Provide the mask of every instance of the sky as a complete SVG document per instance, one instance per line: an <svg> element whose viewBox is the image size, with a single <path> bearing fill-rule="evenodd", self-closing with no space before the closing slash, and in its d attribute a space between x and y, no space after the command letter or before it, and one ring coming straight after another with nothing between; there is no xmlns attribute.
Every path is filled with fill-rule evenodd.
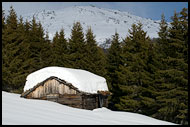
<svg viewBox="0 0 190 127"><path fill-rule="evenodd" d="M51 10L55 10L65 8L71 6L77 5L82 6L93 5L97 7L104 8L114 9L122 11L126 11L132 14L146 18L149 18L155 20L160 20L161 18L162 13L164 13L165 17L165 18L169 23L171 20L171 16L173 16L175 10L177 11L175 12L180 12L184 7L188 8L188 2L2 2L2 6L6 13L7 14L10 7L12 5L16 11L16 12L18 16L28 14L26 13L31 13L45 9Z"/></svg>

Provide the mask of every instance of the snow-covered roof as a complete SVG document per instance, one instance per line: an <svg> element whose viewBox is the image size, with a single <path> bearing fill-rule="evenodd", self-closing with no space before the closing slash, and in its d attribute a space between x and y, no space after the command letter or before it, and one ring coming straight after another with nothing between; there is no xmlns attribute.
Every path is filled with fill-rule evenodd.
<svg viewBox="0 0 190 127"><path fill-rule="evenodd" d="M54 67L49 67L43 68L30 74L27 76L26 81L24 88L24 92L32 88L37 85L37 84L42 82L48 78L54 76L67 82L68 83L70 83L81 91L89 93L97 93L97 91L108 91L107 82L106 84L106 79L100 76L94 74L88 71L83 70L79 69L75 69L62 67L56 67L52 66Z"/></svg>

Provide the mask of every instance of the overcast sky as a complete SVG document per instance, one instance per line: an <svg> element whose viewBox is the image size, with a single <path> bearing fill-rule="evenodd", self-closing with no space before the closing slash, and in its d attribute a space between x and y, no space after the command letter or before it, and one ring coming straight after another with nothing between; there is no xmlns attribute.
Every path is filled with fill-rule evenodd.
<svg viewBox="0 0 190 127"><path fill-rule="evenodd" d="M135 15L147 18L150 18L154 20L160 20L161 15L163 12L165 16L167 21L171 21L169 17L173 16L175 9L178 13L179 12L185 7L188 8L188 2L2 2L2 6L3 8L6 12L7 13L11 5L13 5L14 9L15 9L18 16L21 15L23 15L29 13L33 13L33 12L45 9L55 10L71 6L78 5L85 6L90 5L94 5L98 7L103 8L116 9L122 11L127 11Z"/></svg>

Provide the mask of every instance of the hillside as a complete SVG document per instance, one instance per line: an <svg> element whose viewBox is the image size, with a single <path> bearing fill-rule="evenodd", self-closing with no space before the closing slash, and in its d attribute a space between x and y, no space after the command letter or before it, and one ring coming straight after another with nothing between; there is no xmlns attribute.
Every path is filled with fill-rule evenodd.
<svg viewBox="0 0 190 127"><path fill-rule="evenodd" d="M144 115L134 113L126 112L120 112L112 111L106 108L101 108L93 110L87 110L74 108L63 105L53 102L42 100L36 100L20 98L20 94L15 94L2 91L2 124L5 125L32 125L55 125L53 124L62 125L122 125L120 124L127 125L175 125L172 123L163 121L148 117Z"/></svg>
<svg viewBox="0 0 190 127"><path fill-rule="evenodd" d="M41 22L45 30L49 32L49 36L51 40L52 39L56 31L60 31L61 28L64 28L66 38L70 37L71 30L74 22L79 21L80 21L84 30L84 33L86 33L87 28L90 26L96 36L97 43L101 46L105 43L106 38L111 38L111 37L115 32L116 31L119 33L121 38L125 38L128 33L128 29L130 29L132 24L141 22L143 24L143 28L151 38L155 38L158 37L157 31L158 33L159 29L159 21L156 21L149 19L133 15L127 12L125 12L117 10L108 9L95 7L96 6L71 6L73 7L69 7L58 10L46 10L40 11L25 15L24 18L31 20L34 14L37 20Z"/></svg>

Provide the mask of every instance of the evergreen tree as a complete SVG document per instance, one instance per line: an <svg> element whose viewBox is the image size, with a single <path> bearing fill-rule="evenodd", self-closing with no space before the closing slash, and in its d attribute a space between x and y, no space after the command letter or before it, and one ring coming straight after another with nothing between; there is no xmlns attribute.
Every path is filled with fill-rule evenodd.
<svg viewBox="0 0 190 127"><path fill-rule="evenodd" d="M17 47L17 53L15 55L14 60L13 58L10 64L11 65L15 65L13 66L12 66L12 70L15 70L11 72L13 73L12 74L11 76L15 77L12 80L13 83L15 87L14 86L15 91L16 93L16 91L20 93L21 91L22 93L22 89L24 86L26 78L26 76L24 72L25 70L21 67L23 66L24 58L23 56L25 55L24 48L26 48L22 46L25 42L25 36L26 38L24 31L24 26L23 19L21 16L18 23L17 34L17 40L14 42L18 44L16 47Z"/></svg>
<svg viewBox="0 0 190 127"><path fill-rule="evenodd" d="M159 63L157 67L157 70L155 72L155 87L157 91L156 93L156 103L157 103L155 107L156 107L156 112L152 114L152 116L157 118L160 119L162 119L155 114L157 114L159 109L161 106L159 102L157 100L158 97L157 96L159 96L160 89L162 89L162 83L166 82L165 81L165 79L161 76L163 72L163 70L167 68L166 60L167 56L167 51L169 50L168 47L169 39L168 34L169 36L168 29L168 25L165 19L165 17L164 14L161 15L160 30L158 33L159 37L157 41L156 46L155 53L156 51L158 58L157 56L157 60Z"/></svg>
<svg viewBox="0 0 190 127"><path fill-rule="evenodd" d="M6 23L5 22L5 13L3 9L2 11L2 30L4 30L5 28ZM2 31L2 32L3 32L4 31Z"/></svg>
<svg viewBox="0 0 190 127"><path fill-rule="evenodd" d="M119 87L121 90L119 99L119 103L115 105L118 110L130 111L135 112L142 113L144 109L143 108L148 106L152 104L149 103L154 103L154 99L151 98L151 95L148 94L147 91L150 93L152 92L151 89L147 89L152 85L152 81L150 73L147 67L148 59L148 50L150 45L150 41L149 37L146 36L146 31L145 33L142 29L142 24L140 23L137 25L133 24L131 30L129 30L130 35L124 40L125 44L122 49L122 63L119 67L119 71L117 72L119 79L118 84L119 82Z"/></svg>
<svg viewBox="0 0 190 127"><path fill-rule="evenodd" d="M51 50L51 44L50 39L49 41L47 34L45 38L43 39L46 39L42 41L42 48L40 53L41 61L41 68L47 67L51 65L52 61L51 54L52 56L52 50L51 52L52 48Z"/></svg>
<svg viewBox="0 0 190 127"><path fill-rule="evenodd" d="M9 14L6 19L6 26L5 24L4 29L5 27L7 28L3 30L3 38L2 36L3 41L2 48L3 48L2 53L4 54L2 54L3 76L2 75L3 83L3 88L4 88L9 91L14 89L14 85L12 81L14 77L11 75L17 70L14 70L15 65L13 61L18 53L18 49L19 41L18 43L17 38L18 32L17 34L18 23L17 16L15 11L13 7L11 5L9 12Z"/></svg>
<svg viewBox="0 0 190 127"><path fill-rule="evenodd" d="M49 40L45 40L47 39L47 35L45 36L44 30L40 21L39 23L38 21L37 26L37 34L36 36L39 40L37 45L39 46L39 59L40 63L39 68L49 67L47 66L49 66L51 62L51 57L50 59L51 51L50 42Z"/></svg>
<svg viewBox="0 0 190 127"><path fill-rule="evenodd" d="M45 43L47 42L44 37L43 29L40 23L36 23L35 17L34 19L33 17L32 24L30 24L27 20L24 24L23 19L21 16L18 21L17 19L17 15L12 6L10 8L9 14L5 20L4 12L2 12L2 21L3 25L2 30L2 48L3 46L2 53L2 70L3 74L2 76L3 86L3 90L20 93L24 90L23 89L26 79L26 76L32 72L37 70L45 66L48 66L47 60L49 55L47 49L49 48L50 50L50 43Z"/></svg>
<svg viewBox="0 0 190 127"><path fill-rule="evenodd" d="M43 47L45 44L44 31L42 27L40 21L38 24L36 21L36 17L35 19L34 15L31 23L31 27L29 33L28 42L29 40L29 50L30 54L29 59L31 59L30 68L30 69L32 72L36 70L38 70L42 68L43 68L43 56L42 58L43 53L44 49L43 51Z"/></svg>
<svg viewBox="0 0 190 127"><path fill-rule="evenodd" d="M33 66L34 63L35 65L34 60L34 58L30 56L32 55L31 44L32 39L30 38L32 38L31 31L32 24L27 20L26 20L24 24L24 31L23 31L25 35L25 39L23 44L22 42L21 48L22 46L23 53L24 53L22 57L23 57L23 67L22 65L24 72L25 70L25 74L27 75L34 71Z"/></svg>
<svg viewBox="0 0 190 127"><path fill-rule="evenodd" d="M158 52L156 52L157 48L156 45L157 47L156 43L154 43L151 41L149 46L148 49L146 68L145 70L146 70L149 78L146 80L148 81L145 86L144 84L141 90L141 97L140 95L141 101L141 109L140 109L142 114L147 115L152 117L153 114L157 112L158 106L156 105L160 105L156 103L157 92L157 88L155 82L156 77L156 73L161 65L159 58Z"/></svg>
<svg viewBox="0 0 190 127"><path fill-rule="evenodd" d="M121 63L121 49L122 51L121 46L119 40L119 35L116 31L115 35L112 36L111 45L109 49L108 48L107 61L107 68L106 66L107 72L107 78L108 86L111 93L112 91L111 103L109 104L109 108L114 109L112 110L116 110L115 105L116 103L117 105L119 98L118 100L119 93L120 95L120 90L118 86L119 78L116 72L119 71L119 67Z"/></svg>
<svg viewBox="0 0 190 127"><path fill-rule="evenodd" d="M184 59L187 64L188 62L188 11L187 13L188 9L187 8L183 8L181 12L180 13L180 18L179 16L181 27L182 27L181 31L183 34L184 44L183 45Z"/></svg>
<svg viewBox="0 0 190 127"><path fill-rule="evenodd" d="M7 66L6 57L7 59L6 51L7 53L6 47L6 43L7 45L6 40L6 36L5 38L6 34L5 36L6 27L5 16L4 10L2 10L2 89L5 91L7 91L8 87L7 77L8 77Z"/></svg>
<svg viewBox="0 0 190 127"><path fill-rule="evenodd" d="M19 73L17 74L19 77L21 83L20 84L20 91L18 92L22 92L26 79L27 75L35 71L44 67L49 66L49 61L50 51L49 53L50 47L50 42L47 42L44 37L44 31L40 22L38 23L37 24L36 20L34 16L31 25L27 20L23 26L22 24L22 29L20 29L19 33L20 33L19 37L22 37L22 42L19 46L21 50L20 50L21 52L18 57L21 58L22 62L19 69L18 67L17 69Z"/></svg>
<svg viewBox="0 0 190 127"><path fill-rule="evenodd" d="M84 49L85 48L86 48L85 57L83 58L86 64L85 65L84 69L101 76L105 76L106 75L105 64L105 57L103 52L101 48L98 47L96 43L95 36L94 36L92 31L90 27L87 31L86 36L86 41Z"/></svg>
<svg viewBox="0 0 190 127"><path fill-rule="evenodd" d="M52 43L53 43L49 38L48 31L46 31L46 34L45 34L43 46L41 55L42 59L42 65L43 67L47 67L52 65L52 60L53 62L52 56L53 52L52 51Z"/></svg>
<svg viewBox="0 0 190 127"><path fill-rule="evenodd" d="M9 11L9 15L7 17L6 22L9 28L10 29L16 30L14 29L16 29L18 24L17 15L13 7L14 6L11 6Z"/></svg>
<svg viewBox="0 0 190 127"><path fill-rule="evenodd" d="M67 40L65 38L64 31L62 28L59 34L57 31L53 39L52 50L53 55L52 56L53 63L52 64L53 66L57 66L68 67L68 47Z"/></svg>
<svg viewBox="0 0 190 127"><path fill-rule="evenodd" d="M168 25L165 19L165 17L163 13L161 16L160 29L160 31L158 33L159 37L158 40L158 44L157 48L158 46L158 50L160 53L158 54L165 55L167 54L164 54L164 51L166 51L168 40Z"/></svg>
<svg viewBox="0 0 190 127"><path fill-rule="evenodd" d="M160 105L158 112L155 116L164 120L183 124L187 124L187 111L188 99L187 84L188 80L187 75L188 65L185 61L184 48L185 50L185 41L188 37L184 35L185 31L187 31L187 29L185 30L181 22L188 18L182 19L179 18L179 14L175 12L173 17L172 18L171 26L169 29L168 39L168 43L166 43L166 47L164 51L164 55L162 58L165 63L163 65L163 69L159 71L158 75L159 77L156 82L160 84L158 85L157 85L159 90L158 94L157 101ZM185 21L187 24L187 20Z"/></svg>
<svg viewBox="0 0 190 127"><path fill-rule="evenodd" d="M77 22L73 24L73 26L71 34L71 38L69 40L69 45L68 45L70 57L69 58L69 63L71 66L71 67L80 69L84 69L85 68L85 64L86 64L83 58L85 57L85 51L86 53L85 47L85 43L83 31L82 27L80 23L81 22Z"/></svg>
<svg viewBox="0 0 190 127"><path fill-rule="evenodd" d="M8 23L4 26L8 29L4 30L3 39L3 50L2 48L3 55L2 53L3 59L3 88L4 88L9 91L20 93L22 92L22 89L24 85L26 77L25 70L24 68L23 70L23 65L25 61L24 57L25 55L25 44L26 38L25 33L25 29L22 16L19 18L19 22L17 19L17 16L15 11L14 11L13 7L11 7L6 22Z"/></svg>

